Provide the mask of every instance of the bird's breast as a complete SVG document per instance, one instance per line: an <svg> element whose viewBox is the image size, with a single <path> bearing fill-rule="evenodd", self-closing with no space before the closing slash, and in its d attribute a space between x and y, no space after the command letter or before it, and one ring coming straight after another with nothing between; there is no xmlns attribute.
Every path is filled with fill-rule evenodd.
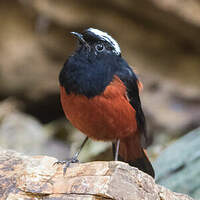
<svg viewBox="0 0 200 200"><path fill-rule="evenodd" d="M71 93L67 94L64 87L60 86L61 97L61 101L64 112L66 116L75 127L88 136L94 139L99 140L114 140L118 138L123 138L135 133L137 129L137 124L135 115L135 111L130 104L126 95L126 88L122 81L116 76L113 81L107 86L102 94L91 98L89 98L83 95L79 95Z"/></svg>

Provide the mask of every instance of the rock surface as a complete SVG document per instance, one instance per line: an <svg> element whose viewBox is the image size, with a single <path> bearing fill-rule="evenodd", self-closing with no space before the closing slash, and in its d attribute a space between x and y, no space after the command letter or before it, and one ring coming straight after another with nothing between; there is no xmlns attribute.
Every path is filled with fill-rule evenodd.
<svg viewBox="0 0 200 200"><path fill-rule="evenodd" d="M63 169L61 165L52 166L56 159L52 157L40 156L29 157L13 151L2 149L0 149L0 198L8 200L21 199L21 200L42 199L46 200L55 199L71 199L95 199L136 200L142 200L146 199L151 200L193 200L189 196L172 192L164 187L157 185L153 179L139 170L121 162L95 162L80 164L74 164L69 168L68 168L65 176L63 176Z"/></svg>
<svg viewBox="0 0 200 200"><path fill-rule="evenodd" d="M16 151L22 152L28 155L44 154L57 157L60 159L64 159L64 158L69 156L69 145L62 143L59 141L54 141L52 137L53 131L49 126L49 128L45 127L34 117L28 114L20 112L18 108L20 104L13 99L6 99L0 103L0 146L6 149L12 149Z"/></svg>
<svg viewBox="0 0 200 200"><path fill-rule="evenodd" d="M191 196L195 199L199 200L200 198L200 140L200 127L199 129L194 130L178 140L172 144L161 153L156 161L153 164L156 172L156 181L160 184L174 191L179 192L185 193Z"/></svg>

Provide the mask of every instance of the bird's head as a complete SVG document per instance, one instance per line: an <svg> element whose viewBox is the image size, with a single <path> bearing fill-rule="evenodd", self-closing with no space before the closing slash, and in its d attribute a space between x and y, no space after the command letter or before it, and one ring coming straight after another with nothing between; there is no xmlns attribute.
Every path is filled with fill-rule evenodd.
<svg viewBox="0 0 200 200"><path fill-rule="evenodd" d="M90 53L94 53L96 55L112 55L121 56L121 51L118 43L108 34L107 33L97 29L91 28L89 28L82 32L83 33L71 32L71 33L78 38L79 42L79 46L78 50L82 50L86 51Z"/></svg>

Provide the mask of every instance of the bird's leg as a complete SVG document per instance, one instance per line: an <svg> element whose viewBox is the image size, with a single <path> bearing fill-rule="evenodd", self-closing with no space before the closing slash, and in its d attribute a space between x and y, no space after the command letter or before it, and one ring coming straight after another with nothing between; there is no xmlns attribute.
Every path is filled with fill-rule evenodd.
<svg viewBox="0 0 200 200"><path fill-rule="evenodd" d="M72 155L72 158L66 160L60 161L55 162L53 165L59 164L63 164L64 165L63 172L64 176L65 174L67 169L70 165L72 163L77 163L79 162L78 157L81 151L88 139L88 138L87 136L81 145L78 150L74 155L73 157Z"/></svg>
<svg viewBox="0 0 200 200"><path fill-rule="evenodd" d="M120 144L120 139L117 139L116 144L115 158L115 161L118 161L119 148Z"/></svg>

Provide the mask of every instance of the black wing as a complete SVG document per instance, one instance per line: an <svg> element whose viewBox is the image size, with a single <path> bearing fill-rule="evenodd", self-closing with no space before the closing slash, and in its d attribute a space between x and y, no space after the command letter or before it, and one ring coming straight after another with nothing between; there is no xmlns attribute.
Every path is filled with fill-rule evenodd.
<svg viewBox="0 0 200 200"><path fill-rule="evenodd" d="M146 145L147 141L146 124L146 122L145 117L143 112L139 95L138 80L137 76L136 75L126 62L126 61L121 58L119 62L120 65L116 74L123 82L125 85L127 89L127 94L130 101L130 103L135 110L136 112L136 117L138 129L140 133L142 142L142 144L144 139L144 144L142 145Z"/></svg>

